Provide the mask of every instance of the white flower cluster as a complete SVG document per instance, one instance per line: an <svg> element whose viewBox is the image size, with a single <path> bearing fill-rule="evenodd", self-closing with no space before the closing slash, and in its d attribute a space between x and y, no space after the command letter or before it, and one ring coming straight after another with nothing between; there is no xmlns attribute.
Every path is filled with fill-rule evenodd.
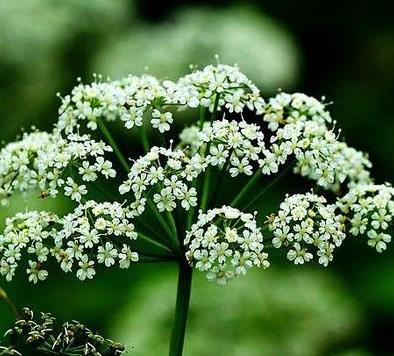
<svg viewBox="0 0 394 356"><path fill-rule="evenodd" d="M81 205L63 218L50 213L33 211L17 214L6 221L5 231L0 237L0 274L11 280L23 256L28 255L28 279L35 283L49 276L43 265L50 257L55 258L64 272L74 272L82 280L94 278L96 263L110 267L117 264L126 269L140 258L133 242L138 237L131 219L141 216L148 204L162 225L167 225L158 213L168 213L179 207L190 212L187 217L193 222L193 207L197 207L197 178L210 167L218 167L234 177L243 174L250 176L255 171L268 175L278 172L280 167L294 157L296 173L314 180L323 188L338 192L344 182L351 191L332 205L326 199L313 193L287 195L278 212L269 217L267 226L273 233L272 246L287 248L287 258L298 265L316 258L325 267L333 258L333 252L344 240L346 226L354 236L367 232L370 246L381 252L391 240L390 233L394 212L394 188L388 185L373 185L369 170L371 164L365 155L339 141L333 129L335 125L324 103L303 94L280 93L265 104L258 89L237 67L218 64L195 71L175 81L160 81L150 75L134 76L118 81L102 81L100 76L90 85L79 84L62 102L59 121L51 133L34 132L23 136L20 141L8 144L0 152L0 199L4 205L13 192L25 192L37 189L42 197L64 194ZM245 213L228 206L205 211L204 207L210 185L204 187L204 200L196 222L186 232L184 246L188 262L218 284L224 284L255 266L265 268L269 266L263 243L263 235L256 221L256 214ZM88 193L87 185L102 176L107 179L117 176L111 162L104 155L114 149L102 142L98 142L82 132L86 129L95 130L104 123L99 120L122 121L127 129L144 125L145 118L161 133L169 131L173 122L173 109L201 107L200 127L192 126L181 132L179 146L166 148L155 146L133 163L127 178L119 187L120 194L130 194L132 198L127 207L117 202L100 203L82 198ZM218 111L241 114L246 109L264 117L257 125L240 120L215 119ZM174 231L178 228L173 216L169 214ZM114 146L118 158L124 163L122 153ZM210 123L204 117L208 110L212 113ZM261 126L268 126L267 133L262 131ZM111 135L105 135L112 144ZM210 181L207 174L204 184Z"/></svg>
<svg viewBox="0 0 394 356"><path fill-rule="evenodd" d="M348 187L350 188L355 185L362 184L368 184L372 183L372 180L369 169L372 168L372 164L369 160L367 155L349 146L343 142L339 142L338 145L339 156L341 160L341 168L342 172L346 173L346 178L348 181Z"/></svg>
<svg viewBox="0 0 394 356"><path fill-rule="evenodd" d="M78 206L74 211L62 218L50 213L33 211L24 213L19 213L12 218L7 219L4 234L0 236L0 251L2 257L0 261L0 274L5 275L8 282L12 279L25 250L30 257L27 270L29 281L36 283L47 278L48 272L43 267L44 262L51 256L55 257L64 272L71 272L75 266L77 268L76 275L80 280L91 279L95 274L95 261L108 267L113 266L117 260L121 268L129 268L131 263L138 261L138 254L130 249L130 242L138 237L134 230L134 226L128 218L128 211L118 203L99 203L89 200L86 204Z"/></svg>
<svg viewBox="0 0 394 356"><path fill-rule="evenodd" d="M201 129L196 125L186 126L180 133L179 136L180 143L179 141L179 146L182 147L186 147L191 151L189 152L194 152L197 150L196 147L197 142L198 142ZM211 126L210 122L204 122L203 127L204 129Z"/></svg>
<svg viewBox="0 0 394 356"><path fill-rule="evenodd" d="M77 207L75 211L65 216L62 220L62 228L56 238L56 246L53 251L54 255L60 264L63 271L68 272L72 270L74 264L79 266L77 272L77 276L80 280L91 279L95 275L95 271L94 267L95 263L94 258L96 258L98 263L110 267L118 262L121 268L129 268L131 263L138 261L138 254L132 251L129 243L137 238L137 234L129 218L128 210L118 203L98 203L94 201L90 201Z"/></svg>
<svg viewBox="0 0 394 356"><path fill-rule="evenodd" d="M41 189L43 196L56 196L59 192L59 188L64 188L64 193L74 200L80 202L82 195L87 193L86 185L75 182L70 171L75 169L75 175L79 175L83 182L95 181L100 173L107 178L115 177L116 173L110 161L104 159L104 154L113 150L102 141L98 142L93 140L87 135L69 134L65 139L56 131L51 133L37 132L25 134L21 140L7 145L0 151L0 194L3 204L7 203L9 197L15 191L23 192L34 189Z"/></svg>
<svg viewBox="0 0 394 356"><path fill-rule="evenodd" d="M288 124L302 122L313 121L320 125L325 125L332 122L330 114L326 109L326 104L322 103L314 98L301 93L287 94L289 93L280 93L274 97L269 99L268 103L264 106L264 119L268 124L269 129L276 132L278 128Z"/></svg>
<svg viewBox="0 0 394 356"><path fill-rule="evenodd" d="M372 166L366 156L343 143L339 142L335 133L326 126L332 122L329 112L325 110L325 105L314 98L298 93L293 94L281 93L269 100L264 109L264 121L268 122L268 127L276 133L270 138L273 164L283 164L290 155L294 153L297 163L293 171L317 181L317 183L325 188L335 190L347 179L349 184L371 181L368 169Z"/></svg>
<svg viewBox="0 0 394 356"><path fill-rule="evenodd" d="M161 82L151 75L134 76L118 81L102 81L100 76L96 77L96 81L86 85L81 83L72 90L71 94L63 98L59 113L58 129L73 132L79 125L81 121L86 121L86 126L92 130L96 130L100 118L110 121L120 119L128 129L143 125L144 115L151 109L151 125L162 133L169 130L173 121L172 112L168 110L166 106L171 106L196 108L200 105L214 111L215 101L218 111L222 106L231 112L242 112L245 106L261 115L264 102L260 95L259 89L235 66L220 65L214 66L207 66L203 70L194 72L181 78L175 83L168 80Z"/></svg>
<svg viewBox="0 0 394 356"><path fill-rule="evenodd" d="M328 205L325 198L312 193L289 195L281 204L278 213L269 217L269 227L274 236L272 243L275 248L286 247L290 248L287 254L287 258L297 264L302 264L313 259L314 255L310 250L310 248L318 249L315 254L319 259L319 263L325 266L333 259L332 253L335 248L340 246L345 237L344 226L341 221L341 216L336 214L336 205Z"/></svg>
<svg viewBox="0 0 394 356"><path fill-rule="evenodd" d="M208 107L211 112L215 109L215 101L218 109L224 107L230 112L240 113L244 111L245 107L259 115L263 112L264 101L260 94L260 90L244 74L240 72L237 66L233 66L218 64L217 66L209 65L200 70L194 72L179 79L177 84L182 90L187 92L187 97L192 98L189 102L196 103L195 107L199 106Z"/></svg>
<svg viewBox="0 0 394 356"><path fill-rule="evenodd" d="M52 143L52 135L45 132L35 132L30 134L24 134L22 140L7 144L0 152L0 196L4 205L5 205L7 200L6 198L11 195L14 190L24 191L37 186L37 180L38 172L34 169L30 169L32 158L37 156L38 152L42 151Z"/></svg>
<svg viewBox="0 0 394 356"><path fill-rule="evenodd" d="M352 148L348 147L345 142L339 142L333 131L328 131L324 126L320 126L313 122L307 122L298 126L298 128L302 127L297 136L293 135L288 143L293 143L297 142L297 146L294 150L296 161L294 172L302 175L316 181L318 185L331 190L337 191L342 183L346 181L350 184L358 183L363 179L369 180L369 173L366 169L371 166L367 158L361 153ZM281 130L279 128L277 137L283 138ZM287 126L282 130L285 131L287 127L292 131L292 127Z"/></svg>
<svg viewBox="0 0 394 356"><path fill-rule="evenodd" d="M192 206L197 206L197 190L193 187L189 188L188 183L198 176L206 168L206 164L198 153L189 158L182 149L175 149L153 146L148 153L138 159L132 166L128 175L128 179L119 187L120 194L125 194L132 191L136 201L131 206L134 216L140 215L144 210L146 200L145 196L152 190L147 190L148 187L156 187L158 192L154 194L153 199L156 204L159 211L171 211L175 209L177 205L176 201L180 201L183 208L187 210Z"/></svg>
<svg viewBox="0 0 394 356"><path fill-rule="evenodd" d="M247 270L253 266L269 268L268 254L263 251L263 236L257 225L254 215L242 212L237 209L226 206L221 208L217 208L207 211L207 213L200 213L197 221L186 234L184 242L187 249L186 257L190 264L200 271L205 272L208 279L214 281L219 284L225 284L237 276L246 274Z"/></svg>
<svg viewBox="0 0 394 356"><path fill-rule="evenodd" d="M264 149L264 136L259 127L253 124L249 124L244 121L229 121L225 119L219 121L215 121L210 124L205 125L203 129L199 130L195 127L186 128L179 136L187 140L182 143L191 142L188 146L191 154L196 152L204 156L206 164L212 166L226 167L229 171L230 175L234 177L241 173L248 175L253 174L253 168L252 163L256 161L256 167L260 156Z"/></svg>
<svg viewBox="0 0 394 356"><path fill-rule="evenodd" d="M161 132L168 131L172 122L172 113L167 111L161 112L162 108L166 104L175 104L180 103L174 94L174 83L167 81L165 83L167 87L164 87L155 77L148 75L132 76L119 81L101 81L101 77L96 78L97 80L90 84L80 84L73 89L71 94L62 99L62 104L59 110L59 120L57 124L58 128L67 132L71 132L78 126L80 121L86 121L86 126L92 130L96 130L100 117L110 122L119 119L125 123L124 124L127 129L143 125L143 118L145 114L149 109L153 110L151 123L154 128L158 128Z"/></svg>
<svg viewBox="0 0 394 356"><path fill-rule="evenodd" d="M337 137L325 124L332 122L329 113L324 110L325 106L315 99L302 94L290 94L281 93L266 104L264 120L268 121L270 129L276 131L270 138L270 147L265 147L264 136L260 128L253 124L248 124L243 120L239 122L223 120L204 125L201 130L194 126L184 129L180 136L182 146L186 146L193 152L205 153L199 148L209 146L209 151L206 157L209 164L222 166L229 156L233 155L229 162L231 167L230 172L233 177L242 172L251 175L253 167L250 163L257 160L264 174L278 173L280 166L287 162L290 156L294 155L297 162L293 171L317 181L319 185L332 190L338 190L341 183L347 179L349 185L370 182L371 178L368 169L372 166L366 156L336 139Z"/></svg>
<svg viewBox="0 0 394 356"><path fill-rule="evenodd" d="M42 263L46 261L50 252L49 248L45 245L47 240L51 241L53 247L53 242L56 235L59 222L59 218L54 214L46 212L29 211L31 212L17 213L14 217L6 219L6 226L4 232L0 236L0 251L1 255L0 264L0 274L6 277L6 281L11 281L15 274L16 269L22 257L22 253L26 251L34 256L35 261L29 260L27 272L29 275L29 280L35 283L39 280L44 280L48 276L48 272L41 268Z"/></svg>
<svg viewBox="0 0 394 356"><path fill-rule="evenodd" d="M391 185L387 184L381 185L370 184L354 186L346 195L339 199L337 204L346 218L349 225L349 232L355 236L363 234L367 234L368 238L368 245L374 248L379 252L387 249L387 243L391 242L392 238L390 234L393 228L394 206L394 189Z"/></svg>

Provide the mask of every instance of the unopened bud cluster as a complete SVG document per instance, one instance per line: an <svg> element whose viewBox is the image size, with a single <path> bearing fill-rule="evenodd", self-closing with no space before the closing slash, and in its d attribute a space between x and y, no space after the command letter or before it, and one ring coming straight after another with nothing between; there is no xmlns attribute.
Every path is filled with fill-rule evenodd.
<svg viewBox="0 0 394 356"><path fill-rule="evenodd" d="M20 319L16 321L14 326L6 332L7 346L0 346L0 355L5 356L56 355L107 356L119 356L125 354L125 347L121 344L105 338L98 334L92 331L82 324L76 321L67 322L62 325L56 324L56 319L49 313L40 313L40 318L35 318L32 310L24 307L23 314Z"/></svg>

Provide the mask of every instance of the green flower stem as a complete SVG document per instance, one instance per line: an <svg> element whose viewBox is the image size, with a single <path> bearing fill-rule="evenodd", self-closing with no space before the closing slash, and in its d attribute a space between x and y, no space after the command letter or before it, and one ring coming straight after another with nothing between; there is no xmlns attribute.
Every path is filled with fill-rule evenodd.
<svg viewBox="0 0 394 356"><path fill-rule="evenodd" d="M166 222L169 227L171 228L173 233L176 237L178 240L178 235L175 220L172 211L167 211L166 209L165 214L165 216L168 221ZM164 188L161 182L158 183L158 184L160 191L164 189ZM164 145L163 146L164 148Z"/></svg>
<svg viewBox="0 0 394 356"><path fill-rule="evenodd" d="M215 121L216 119L217 114L218 110L217 111L218 107L220 98L220 93L217 93L215 97L215 100L212 114L211 118L211 122Z"/></svg>
<svg viewBox="0 0 394 356"><path fill-rule="evenodd" d="M167 255L169 254L172 255L172 251L165 245L146 235L141 232L138 232L138 236L142 239L151 244L159 248L160 248L161 251Z"/></svg>
<svg viewBox="0 0 394 356"><path fill-rule="evenodd" d="M203 187L203 192L201 201L200 208L204 213L207 207L210 190L210 182L211 170L209 166L206 171L204 176ZM215 100L212 114L211 115L211 122L212 122L216 119L218 106L220 97L220 93L216 93ZM209 141L205 148L204 156L208 155L209 154L210 148L210 143Z"/></svg>
<svg viewBox="0 0 394 356"><path fill-rule="evenodd" d="M205 108L202 106L200 106L199 117L199 129L202 130L203 128L203 127L205 120Z"/></svg>
<svg viewBox="0 0 394 356"><path fill-rule="evenodd" d="M3 299L10 309L14 314L17 319L21 319L21 316L16 306L8 296L6 292L0 286L0 299Z"/></svg>
<svg viewBox="0 0 394 356"><path fill-rule="evenodd" d="M97 181L92 181L94 182L91 182L94 187L100 192L103 197L109 201L113 201L114 200L114 196L108 191L102 187L102 185L97 183Z"/></svg>
<svg viewBox="0 0 394 356"><path fill-rule="evenodd" d="M186 230L187 232L190 228L192 224L195 212L195 208L193 205L189 210L187 214L186 226ZM198 181L198 179L194 179L192 185L192 187L196 188Z"/></svg>
<svg viewBox="0 0 394 356"><path fill-rule="evenodd" d="M229 206L236 207L244 196L255 186L262 174L260 167L244 187L231 202ZM246 209L249 207L257 200L267 191L275 184L278 182L287 174L291 167L293 167L294 161L293 161L288 164L288 166L277 176L262 190L249 201L247 205L242 208Z"/></svg>
<svg viewBox="0 0 394 356"><path fill-rule="evenodd" d="M282 179L283 179L293 165L294 161L293 161L278 175L268 184L256 195L242 208L242 211L244 211L250 207L255 202L265 193L273 186L277 183Z"/></svg>
<svg viewBox="0 0 394 356"><path fill-rule="evenodd" d="M231 202L230 205L231 207L235 207L240 201L256 184L260 177L261 177L262 173L261 169L259 168L254 174L251 179L248 180L248 182L243 188Z"/></svg>
<svg viewBox="0 0 394 356"><path fill-rule="evenodd" d="M230 165L231 159L231 157L233 153L233 149L231 149L228 157L223 167L222 168L218 178L216 180L215 186L209 199L208 206L210 207L211 205L216 203L216 201L217 195L223 181L225 175Z"/></svg>
<svg viewBox="0 0 394 356"><path fill-rule="evenodd" d="M178 249L178 240L176 236L174 236L174 233L172 229L167 223L160 212L158 211L156 206L151 200L147 198L147 202L150 209L153 213L158 221L165 231L170 238L171 240L171 244Z"/></svg>
<svg viewBox="0 0 394 356"><path fill-rule="evenodd" d="M179 248L178 235L176 224L172 211L169 211L165 210L164 214L164 218L157 209L156 205L153 202L151 206L150 204L151 209L154 209L154 212L159 220L159 221L165 229L168 235L171 239L171 243L175 248L175 252L178 252ZM159 183L159 187L162 191L163 187L162 184ZM159 214L160 218L158 216Z"/></svg>
<svg viewBox="0 0 394 356"><path fill-rule="evenodd" d="M119 161L122 165L126 173L128 173L130 168L125 157L120 150L113 137L107 128L103 120L98 120L98 125L104 136L113 149L115 154ZM154 203L147 197L147 201L149 206L162 226L170 237L173 237L173 232L161 215L158 211ZM149 149L149 145L145 130L142 128L140 128L140 136L145 150L148 151ZM177 242L177 238L175 236L175 242ZM171 239L174 240L174 238ZM174 245L177 246L177 244Z"/></svg>
<svg viewBox="0 0 394 356"><path fill-rule="evenodd" d="M191 207L189 210L189 211L187 215L186 231L190 231L189 230L192 224L194 216L195 211L194 207Z"/></svg>
<svg viewBox="0 0 394 356"><path fill-rule="evenodd" d="M167 258L159 258L151 256L141 256L139 259L138 263L160 263L173 262L174 260L174 259L169 257Z"/></svg>
<svg viewBox="0 0 394 356"><path fill-rule="evenodd" d="M101 120L98 120L98 125L103 135L106 139L114 151L115 154L117 158L121 164L127 174L128 174L130 169L128 161L122 153L112 135L106 126L103 120L99 119Z"/></svg>
<svg viewBox="0 0 394 356"><path fill-rule="evenodd" d="M175 312L175 317L172 332L169 354L169 356L182 356L186 330L189 308L191 291L192 279L192 269L185 260L179 262L178 286L176 303Z"/></svg>
<svg viewBox="0 0 394 356"><path fill-rule="evenodd" d="M159 133L158 138L159 136L160 145L161 143L162 147L167 147L166 141L164 133Z"/></svg>
<svg viewBox="0 0 394 356"><path fill-rule="evenodd" d="M201 201L200 208L204 213L207 207L210 190L210 183L211 169L208 167L206 171L204 176L203 187L202 186L203 190Z"/></svg>
<svg viewBox="0 0 394 356"><path fill-rule="evenodd" d="M166 214L170 223L170 228L172 229L173 233L177 238L178 236L175 220L173 215L172 212L166 211Z"/></svg>
<svg viewBox="0 0 394 356"><path fill-rule="evenodd" d="M186 231L188 231L190 228L192 224L196 208L193 206L194 207L190 207L190 208L187 215L186 227ZM200 106L199 119L199 129L202 131L205 120L206 112L206 108L202 106ZM198 179L194 179L196 180L193 180L192 187L196 188L198 184Z"/></svg>
<svg viewBox="0 0 394 356"><path fill-rule="evenodd" d="M138 127L139 138L140 138L142 145L146 153L147 152L148 152L150 148L149 143L148 137L146 131L143 126L139 126L141 127Z"/></svg>
<svg viewBox="0 0 394 356"><path fill-rule="evenodd" d="M151 260L152 259L159 262L164 261L169 261L174 259L175 258L171 255L165 254L167 255L160 255L155 253L149 252L144 251L140 249L134 247L133 250L133 251L138 253L139 257L138 263L139 262L144 262L146 258L147 259Z"/></svg>
<svg viewBox="0 0 394 356"><path fill-rule="evenodd" d="M171 244L168 239L159 232L152 226L148 223L143 220L145 219L140 218L134 222L136 229L138 233L145 233L140 230L145 229L143 230L147 232L151 239L152 239L157 242L161 243L166 246L166 248L172 251L173 246Z"/></svg>
<svg viewBox="0 0 394 356"><path fill-rule="evenodd" d="M37 350L44 353L45 354L54 355L58 355L58 353L50 349L42 347L38 347ZM65 354L68 355L72 355L70 354Z"/></svg>

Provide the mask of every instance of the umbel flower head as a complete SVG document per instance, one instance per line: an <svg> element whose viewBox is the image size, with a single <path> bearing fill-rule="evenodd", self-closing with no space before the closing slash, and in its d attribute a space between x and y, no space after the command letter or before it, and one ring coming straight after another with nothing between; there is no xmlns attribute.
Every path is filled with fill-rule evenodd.
<svg viewBox="0 0 394 356"><path fill-rule="evenodd" d="M125 194L132 191L136 200L134 204L135 208L133 212L136 216L142 214L145 207L146 197L149 187L158 187L157 193L155 193L153 198L158 208L159 212L174 210L177 206L177 201L179 201L181 206L187 210L192 206L197 206L196 191L195 187L189 187L192 180L205 170L206 164L198 154L191 157L187 156L181 149L175 149L153 146L148 153L138 159L131 167L127 180L123 182L119 188L120 194Z"/></svg>
<svg viewBox="0 0 394 356"><path fill-rule="evenodd" d="M300 264L311 261L314 257L318 257L318 262L326 267L333 258L333 252L335 248L340 246L345 237L344 226L341 221L341 216L336 214L336 206L333 204L328 204L325 198L312 193L290 195L280 204L280 208L277 214L274 214L269 217L269 226L273 233L274 237L272 243L275 248L285 247L290 249L287 254L288 259L296 264Z"/></svg>
<svg viewBox="0 0 394 356"><path fill-rule="evenodd" d="M102 82L102 76L96 76L96 82L87 85L81 84L74 88L71 94L62 99L62 104L59 110L59 120L56 126L61 130L72 133L82 121L90 130L96 130L100 119L104 117L107 121L121 120L127 129L143 125L143 117L149 110L151 118L150 124L161 132L170 131L170 125L173 121L171 112L165 108L174 105L191 108L206 107L211 111L224 107L231 112L241 112L246 107L252 110L257 110L261 115L264 102L260 95L259 89L235 66L221 65L215 66L207 66L203 70L194 72L174 82L166 80L162 82L149 75L131 76L119 81L110 81ZM216 97L217 93L224 94L220 97Z"/></svg>
<svg viewBox="0 0 394 356"><path fill-rule="evenodd" d="M129 211L117 203L88 201L84 204L80 205L72 212L61 218L52 213L32 211L17 214L11 218L7 219L4 234L0 236L0 273L5 276L8 281L12 280L16 270L22 259L22 255L28 255L27 273L31 282L35 283L46 279L48 275L45 265L50 257L54 257L60 265L61 269L66 273L76 271L76 275L80 280L91 279L96 274L95 265L100 264L110 267L117 263L122 268L129 268L131 263L138 261L138 253L132 250L131 243L137 236L133 225L127 217Z"/></svg>
<svg viewBox="0 0 394 356"><path fill-rule="evenodd" d="M211 123L207 123L200 131L195 125L184 129L180 136L182 144L187 147L191 156L199 155L204 157L204 163L209 166L217 166L228 171L233 178L240 174L252 175L254 169L253 164L257 167L257 162L265 150L264 135L256 124L248 124L245 120L237 121L229 121L224 118L222 120Z"/></svg>
<svg viewBox="0 0 394 356"><path fill-rule="evenodd" d="M98 334L92 331L82 324L76 321L66 322L61 325L58 325L55 318L49 313L40 313L40 318L35 318L33 311L28 308L24 308L22 315L15 323L13 327L6 332L7 344L0 345L0 355L3 356L42 355L68 355L101 356L119 356L125 354L125 347L121 344L105 338Z"/></svg>
<svg viewBox="0 0 394 356"><path fill-rule="evenodd" d="M273 144L271 150L280 158L279 163L283 163L290 154L294 154L296 161L294 172L315 180L319 185L327 189L338 190L341 183L347 180L349 184L370 182L371 178L367 168L371 168L371 164L365 155L348 146L343 142L338 141L338 137L328 125L335 123L326 109L326 105L313 98L300 93L291 94L281 93L270 99L265 108L264 121L268 122L268 128L274 132L270 140Z"/></svg>
<svg viewBox="0 0 394 356"><path fill-rule="evenodd" d="M340 199L337 204L345 216L345 223L349 225L349 233L355 236L366 234L368 238L368 245L376 249L379 253L387 249L387 243L391 242L390 230L392 230L394 213L394 188L388 184L377 185L373 184L359 185L354 187L344 196Z"/></svg>
<svg viewBox="0 0 394 356"><path fill-rule="evenodd" d="M254 266L264 268L268 268L270 264L267 259L268 254L263 251L263 236L255 220L255 215L248 213L243 213L237 209L226 206L209 210L205 213L200 212L197 223L193 224L190 231L188 231L184 242L187 249L186 256L189 262L193 264L197 270L207 273L207 278L221 284L225 284L230 280L239 275L244 275L248 269Z"/></svg>
<svg viewBox="0 0 394 356"><path fill-rule="evenodd" d="M78 203L87 192L86 183L96 181L99 174L107 178L116 176L116 172L112 167L112 163L104 158L105 152L112 152L112 148L101 141L95 141L88 135L70 134L63 136L57 129L50 133L36 131L29 134L24 134L21 140L7 145L0 151L0 195L3 205L7 204L9 198L15 191L24 192L40 189L44 196L57 196L60 189ZM78 179L73 178L73 170Z"/></svg>
<svg viewBox="0 0 394 356"><path fill-rule="evenodd" d="M99 266L128 268L139 261L159 262L175 260L205 273L210 280L223 284L245 273L251 267L266 268L270 265L268 253L270 248L285 249L288 259L299 265L313 260L325 266L333 260L333 253L348 235L367 234L369 245L381 253L391 240L393 208L393 189L389 184L381 185L375 184L370 172L371 164L367 156L344 143L328 110L328 104L301 93L290 94L281 92L273 98L264 99L259 89L235 66L220 64L197 69L175 81L159 80L149 75L133 76L114 81L97 76L90 85L79 82L69 95L62 98L58 119L51 133L35 131L24 134L19 141L6 145L0 152L0 196L6 204L17 191L29 198L49 198L62 195L74 202L73 210L64 216L58 216L51 212L25 211L7 219L5 231L0 235L0 273L10 282L22 264L31 282L36 283L48 277L47 261L53 257L65 273L72 272L82 281L95 277ZM261 212L258 198L289 168L293 168L293 173L312 180L318 187L319 193L301 191L286 198L266 219ZM123 153L111 131L113 121L126 130L138 130L143 154L138 147L138 154ZM179 126L178 113L187 109L196 120L178 134L173 129ZM108 180L117 188L115 192L106 189L102 183ZM272 181L265 187L259 188L260 177ZM226 189L225 179L234 181L235 189ZM243 208L239 202L249 200L249 204ZM248 211L253 202L257 207Z"/></svg>

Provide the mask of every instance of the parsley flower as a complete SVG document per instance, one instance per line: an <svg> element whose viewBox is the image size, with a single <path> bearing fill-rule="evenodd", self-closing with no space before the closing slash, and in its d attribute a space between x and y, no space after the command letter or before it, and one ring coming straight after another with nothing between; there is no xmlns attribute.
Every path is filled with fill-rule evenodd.
<svg viewBox="0 0 394 356"><path fill-rule="evenodd" d="M269 227L273 234L272 245L276 248L289 248L287 255L288 259L296 264L303 264L310 261L316 256L320 264L327 266L333 259L333 250L341 245L345 237L344 226L341 221L341 217L336 211L336 206L332 204L328 204L325 198L312 193L287 195L286 198L280 205L279 212L268 217Z"/></svg>
<svg viewBox="0 0 394 356"><path fill-rule="evenodd" d="M98 177L98 172L107 178L114 178L116 173L112 168L112 163L104 158L105 152L112 152L112 148L101 141L92 140L89 135L69 134L65 137L56 130L51 133L35 132L24 134L21 140L7 145L0 151L0 194L3 204L7 203L9 197L16 191L26 193L30 191L40 189L42 197L58 195L61 188L66 195L79 202L82 196L87 193L86 185L81 183L95 181ZM75 179L71 175L71 170L75 170Z"/></svg>
<svg viewBox="0 0 394 356"><path fill-rule="evenodd" d="M0 274L4 275L8 281L12 279L26 252L29 257L27 273L31 282L35 283L47 279L48 273L44 266L50 257L55 258L63 271L67 273L77 269L77 277L82 280L91 279L96 274L95 267L95 261L111 268L117 261L122 268L128 268L131 262L138 262L138 253L132 251L132 241L137 238L133 223L128 219L129 211L118 203L98 203L94 201L89 201L84 204L80 205L72 212L61 218L52 213L31 211L17 214L13 217L7 219L4 234L0 235L0 251L2 256L0 260Z"/></svg>
<svg viewBox="0 0 394 356"><path fill-rule="evenodd" d="M382 185L371 184L354 186L346 195L339 199L337 203L343 214L350 234L356 236L366 234L368 238L368 245L376 249L379 253L387 249L387 243L391 242L392 237L390 233L393 227L394 207L394 188L387 183Z"/></svg>
<svg viewBox="0 0 394 356"><path fill-rule="evenodd" d="M224 284L238 276L246 274L247 270L253 266L265 268L269 268L268 254L263 251L263 236L257 225L254 215L247 213L243 213L237 209L226 206L210 210L205 213L200 212L196 223L192 225L190 230L186 232L186 237L184 242L187 249L186 257L190 264L200 271L205 272L208 279L219 284Z"/></svg>

